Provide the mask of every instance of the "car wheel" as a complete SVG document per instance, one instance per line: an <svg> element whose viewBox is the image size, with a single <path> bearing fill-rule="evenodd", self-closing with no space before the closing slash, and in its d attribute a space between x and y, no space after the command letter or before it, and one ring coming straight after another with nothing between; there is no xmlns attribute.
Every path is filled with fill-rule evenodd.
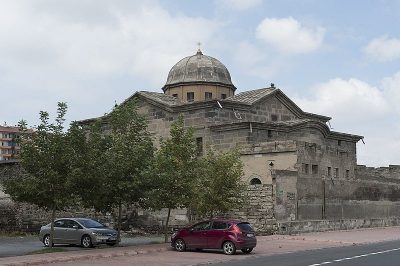
<svg viewBox="0 0 400 266"><path fill-rule="evenodd" d="M174 246L176 251L181 252L185 251L186 249L186 245L184 240L182 239L177 239L175 242Z"/></svg>
<svg viewBox="0 0 400 266"><path fill-rule="evenodd" d="M84 235L81 240L81 243L82 247L87 248L89 248L93 246L92 243L91 239L89 235Z"/></svg>
<svg viewBox="0 0 400 266"><path fill-rule="evenodd" d="M236 252L236 248L233 242L229 241L225 241L227 242L224 242L222 248L223 246L223 252L227 255L234 255Z"/></svg>
<svg viewBox="0 0 400 266"><path fill-rule="evenodd" d="M46 234L43 239L43 243L45 247L49 247L50 245L50 235L48 234Z"/></svg>
<svg viewBox="0 0 400 266"><path fill-rule="evenodd" d="M254 248L243 248L245 249L241 249L242 252L246 254L250 253L253 249Z"/></svg>

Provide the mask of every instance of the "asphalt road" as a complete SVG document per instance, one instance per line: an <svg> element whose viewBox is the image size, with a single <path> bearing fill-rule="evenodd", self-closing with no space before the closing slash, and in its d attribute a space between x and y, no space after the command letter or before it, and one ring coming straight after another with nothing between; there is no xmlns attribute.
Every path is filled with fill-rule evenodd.
<svg viewBox="0 0 400 266"><path fill-rule="evenodd" d="M245 266L263 266L267 265L276 266L320 266L324 265L337 266L400 266L400 241L387 241L389 242L384 242L362 245L357 245L345 247L333 248L328 248L316 250L304 251L286 254L267 256L257 256L252 258L248 257L245 262ZM245 261L228 261L230 262L212 264L210 265L219 266L242 266Z"/></svg>
<svg viewBox="0 0 400 266"><path fill-rule="evenodd" d="M0 237L0 258L3 257L19 256L24 255L37 250L43 249L44 247L43 243L39 241L38 236L26 236L22 237ZM126 246L146 244L155 243L159 243L163 242L163 237L157 236L151 236L147 237L141 236L135 237L122 237L121 246ZM78 246L60 245L55 245L56 247L60 247L68 251L78 250L82 250L83 248ZM109 246L103 245L99 248L107 248Z"/></svg>

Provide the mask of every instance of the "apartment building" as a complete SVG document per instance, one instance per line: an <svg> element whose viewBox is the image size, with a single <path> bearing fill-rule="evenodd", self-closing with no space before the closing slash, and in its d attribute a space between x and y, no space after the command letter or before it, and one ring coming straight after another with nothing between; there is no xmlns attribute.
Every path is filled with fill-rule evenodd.
<svg viewBox="0 0 400 266"><path fill-rule="evenodd" d="M18 146L17 140L20 134L19 128L18 127L3 125L4 126L0 126L0 161L6 160L10 160L15 159L16 155L19 153L19 144Z"/></svg>

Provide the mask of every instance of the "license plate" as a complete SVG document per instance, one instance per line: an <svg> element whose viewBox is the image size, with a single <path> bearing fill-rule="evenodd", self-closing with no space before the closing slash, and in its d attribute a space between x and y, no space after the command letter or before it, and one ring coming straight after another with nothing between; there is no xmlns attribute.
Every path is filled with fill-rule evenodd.
<svg viewBox="0 0 400 266"><path fill-rule="evenodd" d="M248 237L254 237L254 234L247 234Z"/></svg>

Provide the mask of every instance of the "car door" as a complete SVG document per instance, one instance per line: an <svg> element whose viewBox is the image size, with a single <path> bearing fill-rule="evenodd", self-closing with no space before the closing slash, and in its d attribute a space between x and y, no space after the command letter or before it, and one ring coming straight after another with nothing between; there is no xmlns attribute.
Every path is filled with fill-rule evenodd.
<svg viewBox="0 0 400 266"><path fill-rule="evenodd" d="M207 237L207 248L213 249L217 249L221 248L222 243L226 235L226 231L229 227L230 226L227 222L221 221L213 221L212 225L210 230L208 230L206 235Z"/></svg>
<svg viewBox="0 0 400 266"><path fill-rule="evenodd" d="M83 227L75 221L71 221L71 226L73 227L69 230L71 230L71 243L74 244L81 244L81 240L83 232Z"/></svg>
<svg viewBox="0 0 400 266"><path fill-rule="evenodd" d="M189 231L188 235L184 239L187 245L187 247L192 248L207 248L207 232L210 228L211 224L210 220L205 222L202 222L195 225L190 228L189 227Z"/></svg>
<svg viewBox="0 0 400 266"><path fill-rule="evenodd" d="M63 232L63 236L65 243L74 244L80 244L80 235L81 233L80 228L82 228L79 224L72 220L68 219L69 220L65 220L65 228Z"/></svg>
<svg viewBox="0 0 400 266"><path fill-rule="evenodd" d="M65 243L65 234L66 224L66 220L62 219L60 220L56 220L54 223L54 235L53 240L54 238L54 243L60 244L61 243Z"/></svg>

